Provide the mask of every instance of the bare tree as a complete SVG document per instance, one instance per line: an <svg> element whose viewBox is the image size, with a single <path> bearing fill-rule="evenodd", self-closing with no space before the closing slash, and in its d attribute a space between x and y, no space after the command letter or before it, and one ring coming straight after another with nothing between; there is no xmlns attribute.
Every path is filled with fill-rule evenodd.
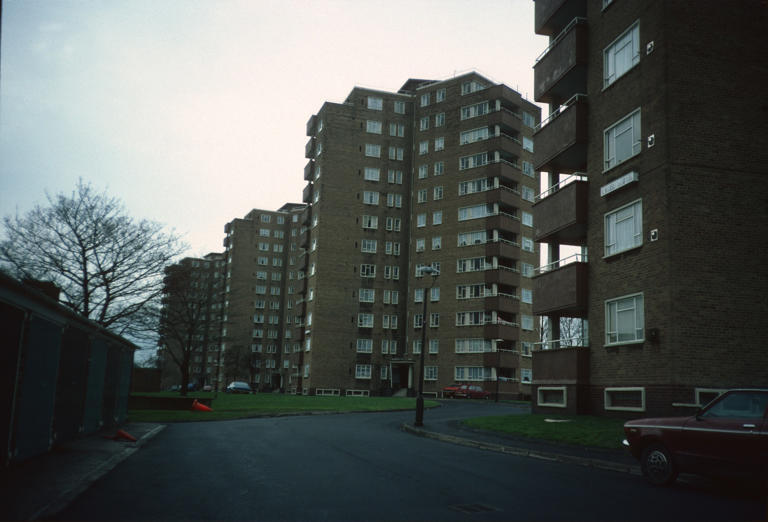
<svg viewBox="0 0 768 522"><path fill-rule="evenodd" d="M550 317L542 316L540 324L540 340L544 349L562 348L576 346L586 346L588 341L587 323L584 319L569 317L554 318L559 326L559 335L557 339L551 339Z"/></svg>
<svg viewBox="0 0 768 522"><path fill-rule="evenodd" d="M60 194L53 196L46 193L48 206L37 206L25 215L4 218L6 238L0 242L0 263L15 276L21 279L50 280L59 287L67 304L80 314L119 334L141 341L155 335L164 267L186 248L175 234L163 232L161 224L145 220L137 221L126 215L121 201L104 193L96 193L89 184L84 184L81 179L72 195Z"/></svg>
<svg viewBox="0 0 768 522"><path fill-rule="evenodd" d="M191 371L194 353L200 356L200 366L204 368L210 343L220 343L220 325L219 318L214 312L213 306L216 293L216 284L209 278L201 278L201 273L192 268L190 259L186 259L181 262L166 268L163 291L163 306L160 323L160 340L163 356L174 363L179 370L181 378L181 391L184 396L191 381ZM197 382L200 386L206 382ZM201 379L206 379L203 372Z"/></svg>

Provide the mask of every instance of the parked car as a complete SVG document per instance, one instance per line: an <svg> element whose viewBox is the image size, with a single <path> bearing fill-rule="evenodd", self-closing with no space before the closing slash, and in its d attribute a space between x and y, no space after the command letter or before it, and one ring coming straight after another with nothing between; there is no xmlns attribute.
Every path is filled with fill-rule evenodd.
<svg viewBox="0 0 768 522"><path fill-rule="evenodd" d="M490 392L485 391L481 386L475 385L466 385L466 384L459 387L454 394L457 399L462 397L472 399L489 399L491 395Z"/></svg>
<svg viewBox="0 0 768 522"><path fill-rule="evenodd" d="M632 420L624 424L626 439L622 442L632 455L640 461L643 474L648 481L656 485L668 485L675 481L679 472L719 475L754 475L762 479L768 468L768 389L737 389L726 392L701 409L694 416Z"/></svg>
<svg viewBox="0 0 768 522"><path fill-rule="evenodd" d="M455 394L455 393L461 385L456 383L454 383L447 386L443 387L442 391L443 393L443 397L448 398L453 398Z"/></svg>
<svg viewBox="0 0 768 522"><path fill-rule="evenodd" d="M248 394L252 393L252 389L248 383L239 381L233 381L226 387L225 391L226 393L243 394Z"/></svg>

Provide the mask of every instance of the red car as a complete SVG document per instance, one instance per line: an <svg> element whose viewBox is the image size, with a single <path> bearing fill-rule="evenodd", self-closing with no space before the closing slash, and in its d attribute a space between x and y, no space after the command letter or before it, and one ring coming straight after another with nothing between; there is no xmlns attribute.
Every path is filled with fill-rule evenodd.
<svg viewBox="0 0 768 522"><path fill-rule="evenodd" d="M463 397L473 399L490 399L490 392L484 391L482 387L475 385L468 385L464 384L466 385L462 385L455 391L454 396L458 398Z"/></svg>
<svg viewBox="0 0 768 522"><path fill-rule="evenodd" d="M454 383L447 386L446 386L442 389L443 395L446 398L452 398L455 396L455 392L458 390L461 385L459 384Z"/></svg>
<svg viewBox="0 0 768 522"><path fill-rule="evenodd" d="M640 461L643 474L649 482L658 485L668 485L675 481L679 472L720 475L755 475L766 474L768 469L768 389L739 389L726 392L698 411L696 415L688 417L641 419L627 422L624 426L626 438L623 443L633 456Z"/></svg>

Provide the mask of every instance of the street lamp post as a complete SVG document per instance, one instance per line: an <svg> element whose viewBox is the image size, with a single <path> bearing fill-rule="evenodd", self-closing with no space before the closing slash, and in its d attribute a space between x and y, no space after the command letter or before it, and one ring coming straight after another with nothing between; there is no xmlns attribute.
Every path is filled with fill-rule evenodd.
<svg viewBox="0 0 768 522"><path fill-rule="evenodd" d="M427 338L426 334L427 330L427 303L428 295L435 283L436 279L440 272L432 267L424 267L420 270L422 275L432 275L432 281L429 287L429 293L425 287L423 298L422 338L422 342L420 354L420 364L418 392L416 406L415 426L419 427L423 426L424 408L424 403L423 390L425 370L425 352L427 348Z"/></svg>

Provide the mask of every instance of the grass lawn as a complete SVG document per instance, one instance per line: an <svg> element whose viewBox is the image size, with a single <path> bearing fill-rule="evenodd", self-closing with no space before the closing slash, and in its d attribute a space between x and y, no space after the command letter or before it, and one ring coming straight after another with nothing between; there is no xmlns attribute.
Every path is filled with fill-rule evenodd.
<svg viewBox="0 0 768 522"><path fill-rule="evenodd" d="M212 403L213 412L206 412L179 410L128 410L128 420L132 422L159 422L221 420L290 413L311 412L338 412L404 410L415 409L415 398L369 397L324 397L265 393L247 394L229 394L219 393ZM157 393L142 393L142 395L165 397L179 397L178 392L161 392ZM209 398L214 395L209 392L191 392L186 397L197 398ZM425 407L431 407L439 405L434 401L425 401Z"/></svg>
<svg viewBox="0 0 768 522"><path fill-rule="evenodd" d="M530 414L526 415L511 415L475 418L464 421L465 425L469 427L495 431L538 439L587 446L616 449L621 449L621 441L624 436L623 429L624 420L589 416L564 416L541 414ZM546 419L565 420L569 422L547 422Z"/></svg>

